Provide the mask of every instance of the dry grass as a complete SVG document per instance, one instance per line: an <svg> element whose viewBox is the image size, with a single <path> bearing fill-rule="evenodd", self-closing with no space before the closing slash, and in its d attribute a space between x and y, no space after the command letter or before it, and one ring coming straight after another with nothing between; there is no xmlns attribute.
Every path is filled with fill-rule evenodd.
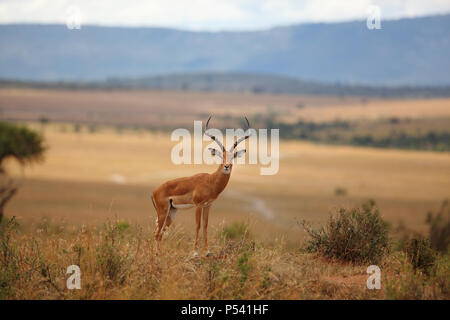
<svg viewBox="0 0 450 320"><path fill-rule="evenodd" d="M393 117L416 119L450 117L449 99L442 98L434 99L391 99L347 97L321 97L305 95L287 95L240 93L200 92L137 90L48 90L26 89L4 89L0 90L0 107L3 118L24 121L36 121L45 116L51 121L139 126L190 126L193 119L206 119L209 114L242 117L242 109L249 116L275 113L281 121L294 122L301 118L307 120L319 122L338 119L349 121L363 119L381 119Z"/></svg>
<svg viewBox="0 0 450 320"><path fill-rule="evenodd" d="M283 234L288 242L298 241L296 222L300 218L318 222L324 221L332 211L339 207L350 207L370 198L376 199L385 220L395 224L402 220L411 228L417 231L423 231L425 227L425 215L427 211L436 209L447 196L450 189L450 154L441 153L371 149L340 146L325 146L302 142L282 142L280 146L280 171L274 176L260 176L258 165L235 166L229 185L223 194L215 203L211 214L212 224L252 218L259 229L256 236L274 238ZM25 169L25 179L21 178L21 172L11 163L8 169L23 181L19 193L7 208L7 214L17 216L21 219L64 217L71 223L90 223L117 216L141 223L153 222L154 212L149 196L152 189L167 179L215 170L215 166L200 165L182 166L173 165L170 160L170 151L175 142L171 142L168 136L151 134L147 132L124 131L120 134L111 129L105 129L93 134L85 132L75 133L68 129L62 133L59 123L45 127L45 136L50 147L44 163ZM190 228L193 224L193 210L180 213L176 222ZM275 219L267 218L261 211L261 202ZM335 196L336 187L345 188L346 196Z"/></svg>
<svg viewBox="0 0 450 320"><path fill-rule="evenodd" d="M321 108L307 107L298 111L296 115L304 119L317 122L338 120L344 120L351 121L364 119L367 120L374 120L390 118L426 119L429 118L446 118L450 117L450 110L449 106L450 100L446 98L437 98L435 99L381 99L365 100L361 102L350 103L346 102L339 104L327 106Z"/></svg>
<svg viewBox="0 0 450 320"><path fill-rule="evenodd" d="M153 187L169 178L215 169L209 166L173 166L170 161L170 150L173 144L166 135L135 131L117 132L107 127L95 133L74 133L70 125L50 124L43 129L50 148L44 163L25 169L25 178L12 162L7 167L22 183L19 193L6 209L6 216L17 216L21 227L10 239L8 246L17 257L16 266L6 272L3 264L1 281L7 281L1 297L11 299L148 299L340 299L429 298L448 299L448 261L442 260L439 273L431 278L414 271L404 255L396 253L387 257L382 263L383 276L382 291L366 290L366 266L329 261L302 251L304 235L295 222L302 219L322 223L335 208L352 206L368 198L376 198L383 218L394 224L402 219L411 230L425 231L425 212L437 208L450 189L450 163L449 154L315 145L302 142L281 142L280 172L274 176L259 176L259 166L235 166L228 189L215 203L210 216L209 235L214 258L191 259L194 217L192 211L180 213L164 242L161 254L155 256L153 245L154 211L148 196ZM248 222L254 239L226 241L218 236L223 227L235 221ZM82 290L65 290L66 267L78 263L82 271ZM114 250L108 250L109 238L105 238L115 223L104 226L105 221L127 220L132 226L115 235ZM273 215L272 219L261 213L261 202ZM347 195L335 196L335 187L345 188ZM118 268L110 266L120 260ZM40 129L40 125L30 124Z"/></svg>
<svg viewBox="0 0 450 320"><path fill-rule="evenodd" d="M13 163L7 163L7 170L21 182L19 193L6 208L6 217L16 216L21 228L11 236L8 246L17 258L15 266L2 264L0 281L7 284L0 287L2 298L15 299L136 299L239 299L357 299L426 298L449 299L449 256L439 259L437 273L431 277L415 272L403 253L395 252L382 261L382 290L366 290L366 266L329 261L302 251L305 235L296 223L302 219L322 224L331 213L342 207L351 208L367 199L375 199L383 219L395 225L402 220L409 230L426 233L425 212L437 209L450 192L450 155L446 153L389 150L319 145L296 141L282 141L280 147L280 170L276 176L261 176L257 165L235 166L228 187L211 209L209 233L214 258L191 259L194 224L193 210L180 213L164 242L161 255L154 255L153 231L155 214L149 195L152 189L167 179L216 170L212 165L175 166L170 161L170 150L175 145L166 134L150 133L144 130L119 130L109 127L99 127L93 134L85 127L74 133L74 124L53 122L44 126L34 123L27 124L44 132L49 149L44 162L22 171ZM43 116L56 120L84 123L139 124L181 124L192 127L192 119L211 113L241 116L242 108L250 115L275 110L282 119L309 118L314 121L327 121L335 118L346 119L397 117L445 118L449 116L448 100L372 100L241 94L137 91L132 94L122 92L19 90L0 90L0 107L4 118L36 120ZM219 236L223 227L237 221L249 223L253 238L225 240ZM82 290L65 290L66 267L78 263L82 271ZM129 222L131 226L115 234L114 250L109 250L107 234L114 228L116 219Z"/></svg>
<svg viewBox="0 0 450 320"><path fill-rule="evenodd" d="M299 249L288 249L281 240L269 245L246 238L225 240L217 235L211 238L215 256L207 258L191 258L192 238L181 229L173 230L164 240L159 254L155 254L154 242L147 236L150 230L122 222L111 222L103 226L74 228L44 223L35 226L34 232L15 231L5 247L3 244L0 264L1 298L6 299L387 299L449 299L449 260L441 262L441 270L432 277L427 277L419 273L414 273L406 259L399 253L389 256L380 265L382 272L382 290L368 290L366 286L367 274L365 273L367 266L347 264L325 260L315 255L304 253ZM74 264L81 267L81 290L70 290L66 289L67 267ZM9 253L7 260L3 251L6 246Z"/></svg>
<svg viewBox="0 0 450 320"><path fill-rule="evenodd" d="M86 123L97 123L139 125L187 125L192 123L193 115L201 119L212 113L219 115L233 115L241 118L243 107L248 115L265 112L269 109L275 109L279 112L284 113L297 109L298 104L309 106L328 106L342 103L342 99L325 97L285 95L258 95L249 93L191 92L174 91L130 90L46 90L24 89L0 89L0 105L3 118L25 121L35 121L44 115L53 121L64 121ZM360 99L346 99L346 104L358 103Z"/></svg>

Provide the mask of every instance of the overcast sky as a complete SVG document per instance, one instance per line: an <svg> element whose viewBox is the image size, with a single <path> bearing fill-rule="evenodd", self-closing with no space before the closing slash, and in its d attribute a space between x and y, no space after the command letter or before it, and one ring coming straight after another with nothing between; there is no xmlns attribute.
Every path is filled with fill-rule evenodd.
<svg viewBox="0 0 450 320"><path fill-rule="evenodd" d="M248 30L266 28L274 26L306 22L332 22L359 19L366 19L370 5L377 5L381 10L381 19L387 19L450 13L450 0L140 0L0 0L0 23L65 23L70 15L74 12L73 8L80 11L82 24L133 26L156 26L171 27L194 30Z"/></svg>

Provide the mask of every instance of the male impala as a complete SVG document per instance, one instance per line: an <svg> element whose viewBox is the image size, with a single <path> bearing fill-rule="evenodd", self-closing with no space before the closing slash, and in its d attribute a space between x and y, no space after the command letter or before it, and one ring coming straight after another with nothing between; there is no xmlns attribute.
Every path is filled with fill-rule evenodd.
<svg viewBox="0 0 450 320"><path fill-rule="evenodd" d="M211 205L225 188L230 178L234 158L241 157L246 151L245 149L238 151L235 150L239 143L247 139L250 135L249 130L250 126L246 117L247 127L246 134L235 142L228 152L222 144L215 136L208 133L208 126L211 116L206 121L205 134L218 144L220 150L209 148L212 155L220 157L222 162L217 170L213 173L202 173L189 177L180 178L168 181L163 184L153 191L152 200L157 213L157 226L154 235L158 245L167 226L168 228L174 219L178 209L187 209L196 206L196 234L194 248L194 257L198 256L198 239L202 215L203 211L203 230L204 248L207 257L211 254L208 250L207 236L208 216Z"/></svg>

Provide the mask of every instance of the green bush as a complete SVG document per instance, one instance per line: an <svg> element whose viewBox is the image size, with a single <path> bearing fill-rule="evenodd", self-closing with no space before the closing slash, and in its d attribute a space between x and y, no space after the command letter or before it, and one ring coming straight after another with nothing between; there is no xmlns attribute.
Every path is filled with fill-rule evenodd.
<svg viewBox="0 0 450 320"><path fill-rule="evenodd" d="M435 263L436 257L434 250L431 248L430 243L428 239L412 238L408 243L406 247L406 251L408 258L412 265L415 270L422 270L425 274L429 275Z"/></svg>
<svg viewBox="0 0 450 320"><path fill-rule="evenodd" d="M117 222L116 226L120 231L124 231L130 228L130 224L128 222L124 221L119 221L121 222Z"/></svg>
<svg viewBox="0 0 450 320"><path fill-rule="evenodd" d="M422 276L415 273L411 265L406 260L402 258L403 252L398 257L399 264L394 267L394 272L395 276L391 277L385 277L383 283L384 281L386 295L386 299L391 300L422 300L427 298L425 284Z"/></svg>
<svg viewBox="0 0 450 320"><path fill-rule="evenodd" d="M77 123L73 126L73 131L76 133L80 133L82 128L81 129L81 125Z"/></svg>
<svg viewBox="0 0 450 320"><path fill-rule="evenodd" d="M102 241L97 248L96 262L103 276L112 281L118 281L122 283L125 281L130 261L128 255L123 253L124 239L124 231L129 227L128 223L124 224L123 222L119 222L115 223L110 223L106 224Z"/></svg>
<svg viewBox="0 0 450 320"><path fill-rule="evenodd" d="M438 251L443 253L447 252L449 248L450 238L450 208L447 200L445 200L439 210L434 216L432 212L428 213L426 221L430 228L429 233L430 244L432 248Z"/></svg>
<svg viewBox="0 0 450 320"><path fill-rule="evenodd" d="M238 266L238 269L240 273L240 282L241 286L243 286L248 277L251 267L249 263L250 253L248 252L243 252L240 257L239 257L237 262Z"/></svg>
<svg viewBox="0 0 450 320"><path fill-rule="evenodd" d="M346 196L348 193L346 188L342 187L336 187L334 190L334 195L337 196Z"/></svg>
<svg viewBox="0 0 450 320"><path fill-rule="evenodd" d="M340 209L338 215L330 217L326 225L318 230L313 230L305 221L301 222L304 229L311 238L308 242L306 249L310 252L317 252L328 258L340 260L355 263L378 263L384 255L389 250L388 228L387 223L382 220L376 207L374 201L370 201L359 208L354 208L350 210L344 209Z"/></svg>
<svg viewBox="0 0 450 320"><path fill-rule="evenodd" d="M443 294L450 300L450 255L446 255L437 255L433 270L433 279L436 284Z"/></svg>
<svg viewBox="0 0 450 320"><path fill-rule="evenodd" d="M247 223L241 222L233 222L232 224L223 228L220 233L220 236L228 240L249 239L253 238L249 230L249 226Z"/></svg>
<svg viewBox="0 0 450 320"><path fill-rule="evenodd" d="M4 299L11 295L14 282L20 277L19 267L18 256L17 250L11 242L11 238L16 231L17 233L18 224L14 216L6 221L0 224L0 299Z"/></svg>

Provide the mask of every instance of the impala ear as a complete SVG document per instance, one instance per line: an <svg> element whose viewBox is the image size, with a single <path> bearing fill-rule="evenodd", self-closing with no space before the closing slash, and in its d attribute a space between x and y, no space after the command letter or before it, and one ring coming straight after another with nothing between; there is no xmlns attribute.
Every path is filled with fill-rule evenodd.
<svg viewBox="0 0 450 320"><path fill-rule="evenodd" d="M216 156L216 155L220 157L222 160L223 158L221 154L220 151L216 150L218 149L212 148L208 148L209 152L210 151L212 156Z"/></svg>
<svg viewBox="0 0 450 320"><path fill-rule="evenodd" d="M240 150L234 153L233 158L239 158L244 154L246 153L246 149L241 149L243 150Z"/></svg>

